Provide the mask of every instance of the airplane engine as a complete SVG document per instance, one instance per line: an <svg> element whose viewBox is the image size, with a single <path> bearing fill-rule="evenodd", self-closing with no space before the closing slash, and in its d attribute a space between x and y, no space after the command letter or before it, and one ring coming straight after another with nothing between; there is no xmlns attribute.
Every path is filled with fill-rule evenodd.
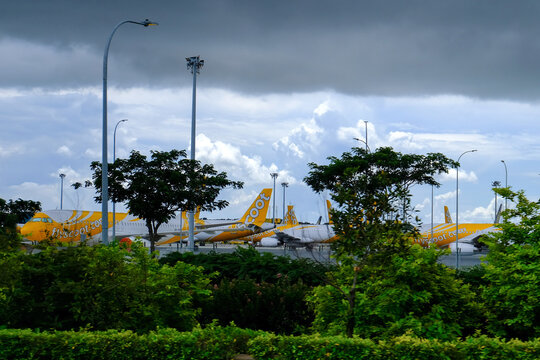
<svg viewBox="0 0 540 360"><path fill-rule="evenodd" d="M270 237L266 237L266 238L261 239L260 244L261 246L268 247L277 247L279 244L279 240L275 238Z"/></svg>
<svg viewBox="0 0 540 360"><path fill-rule="evenodd" d="M462 254L471 254L478 250L474 245L470 244L463 243L459 243L458 247L459 247L461 255ZM450 250L451 248L452 253L455 253L456 251L456 243L454 242L449 245Z"/></svg>

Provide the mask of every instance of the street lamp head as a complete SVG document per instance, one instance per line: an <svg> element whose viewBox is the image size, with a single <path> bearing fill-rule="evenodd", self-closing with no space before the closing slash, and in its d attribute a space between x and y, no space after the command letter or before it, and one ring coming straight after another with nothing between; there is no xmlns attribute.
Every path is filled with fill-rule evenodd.
<svg viewBox="0 0 540 360"><path fill-rule="evenodd" d="M63 177L64 179L66 175L62 173L58 175L60 176L59 177L63 179Z"/></svg>
<svg viewBox="0 0 540 360"><path fill-rule="evenodd" d="M140 23L142 25L146 27L149 26L155 26L160 25L156 22L150 21L149 19L145 19L144 21Z"/></svg>
<svg viewBox="0 0 540 360"><path fill-rule="evenodd" d="M278 173L272 172L274 173L270 173L271 177L275 179L276 177L277 179Z"/></svg>

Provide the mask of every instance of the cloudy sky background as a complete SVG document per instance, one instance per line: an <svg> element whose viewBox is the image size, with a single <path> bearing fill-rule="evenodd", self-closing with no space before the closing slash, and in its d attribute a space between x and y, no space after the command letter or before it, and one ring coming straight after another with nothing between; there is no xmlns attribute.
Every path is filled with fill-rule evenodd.
<svg viewBox="0 0 540 360"><path fill-rule="evenodd" d="M64 208L100 210L90 189L73 190L69 184L90 178L89 162L101 159L103 49L115 25L121 21L150 19L160 23L156 28L125 24L115 34L110 48L108 72L109 156L112 161L113 128L120 119L130 119L117 127L116 156L126 157L132 149L148 154L150 150L190 149L192 76L186 68L186 57L200 55L206 62L198 78L196 158L228 173L230 178L246 182L243 190L224 191L221 196L232 203L226 210L206 216L218 218L240 217L260 188L273 186L270 172L278 172L276 216L282 215L283 192L280 183L287 181L286 202L294 205L300 221L314 221L324 213L324 196L313 193L303 182L309 162L326 163L327 156L338 156L356 146L365 146L352 138L365 139L366 120L370 149L388 145L403 153L440 152L455 160L466 150L479 149L462 157L459 178L459 222L491 222L494 216L493 180L505 183L504 159L508 168L508 184L515 190L523 189L531 200L540 198L540 148L538 137L540 130L540 3L533 1L323 1L319 0L271 1L79 1L55 0L6 2L0 13L0 198L41 200L44 209L60 208L60 173L66 174L64 185ZM441 187L434 190L435 222L443 221L443 206L447 204L455 220L456 174L454 170L439 179ZM415 187L413 202L426 225L431 219L431 187Z"/></svg>

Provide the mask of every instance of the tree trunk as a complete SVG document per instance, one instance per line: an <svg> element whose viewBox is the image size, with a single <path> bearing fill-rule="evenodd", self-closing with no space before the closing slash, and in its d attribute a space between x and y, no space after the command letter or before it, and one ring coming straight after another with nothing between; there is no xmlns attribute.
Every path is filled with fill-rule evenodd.
<svg viewBox="0 0 540 360"><path fill-rule="evenodd" d="M349 292L348 301L349 307L347 311L346 336L352 338L354 333L355 321L355 289L353 289Z"/></svg>

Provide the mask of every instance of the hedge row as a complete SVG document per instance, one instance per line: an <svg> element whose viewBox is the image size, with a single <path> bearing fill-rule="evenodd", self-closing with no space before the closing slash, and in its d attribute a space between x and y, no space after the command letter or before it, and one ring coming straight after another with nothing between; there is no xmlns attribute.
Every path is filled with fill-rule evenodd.
<svg viewBox="0 0 540 360"><path fill-rule="evenodd" d="M374 341L369 339L349 338L340 336L330 337L308 336L292 337L265 334L252 339L248 343L249 352L257 359L356 359L419 359L457 359L461 360L476 359L505 359L520 359L535 360L540 358L540 338L527 342L516 340L505 341L497 338L489 338L484 336L467 338L463 341L444 342L437 340L422 339L405 335L384 341Z"/></svg>
<svg viewBox="0 0 540 360"><path fill-rule="evenodd" d="M88 332L84 331L79 332L71 331L38 332L10 329L0 330L0 359L106 359L111 360L130 359L232 359L237 353L246 353L248 340L261 334L260 332L241 329L233 326L227 327L211 327L204 329L196 329L191 332L179 332L173 329L163 329L145 334L137 334L131 331L116 331L116 330Z"/></svg>
<svg viewBox="0 0 540 360"><path fill-rule="evenodd" d="M249 353L256 359L433 359L540 359L540 338L527 342L516 340L507 341L496 338L481 337L469 338L463 341L442 342L437 340L419 339L406 335L385 341L374 341L367 339L337 337L303 336L281 336L238 328L234 326L222 327L211 327L204 329L197 329L192 332L181 332L171 329L163 329L147 334L139 335L130 331L80 332L34 332L30 330L0 330L0 358L5 359L125 359L232 359L239 353Z"/></svg>

